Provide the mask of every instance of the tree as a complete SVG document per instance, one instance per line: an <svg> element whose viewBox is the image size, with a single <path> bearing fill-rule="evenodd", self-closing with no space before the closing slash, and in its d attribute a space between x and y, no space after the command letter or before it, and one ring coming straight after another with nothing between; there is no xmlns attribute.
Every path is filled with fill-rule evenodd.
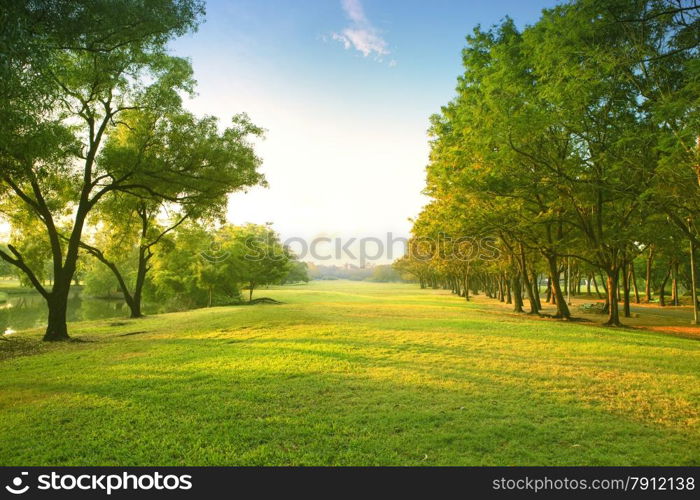
<svg viewBox="0 0 700 500"><path fill-rule="evenodd" d="M231 255L222 264L226 274L245 286L249 292L249 301L252 301L253 291L257 287L280 282L289 273L294 257L287 248L282 245L277 234L273 229L268 226L250 224L243 226L223 226L218 234L222 241L221 250Z"/></svg>
<svg viewBox="0 0 700 500"><path fill-rule="evenodd" d="M128 121L117 128L106 144L100 158L102 164L107 165L114 171L138 172L131 182L136 184L125 191L114 191L97 208L97 217L110 236L107 250L99 244L82 242L81 246L110 269L114 273L133 319L142 316L141 303L150 261L158 245L166 235L188 220L201 220L225 217L228 194L265 181L257 169L261 163L248 140L248 136L261 136L262 130L251 123L246 115L239 115L233 118L231 127L219 133L217 120L213 117L198 119L188 113L180 111L162 117L145 115L127 116ZM129 241L136 247L136 273L132 280L126 279L113 257L122 254L124 244Z"/></svg>
<svg viewBox="0 0 700 500"><path fill-rule="evenodd" d="M83 232L88 216L106 194L134 187L134 172L115 172L97 162L103 139L116 127L124 111L142 109L166 109L180 103L180 92L192 90L191 68L186 60L167 55L166 43L171 39L194 29L204 9L198 0L155 0L143 3L124 0L104 0L65 2L35 2L27 0L17 2L6 12L1 39L9 51L2 67L4 92L0 98L0 109L4 110L0 122L0 203L9 211L24 210L43 225L51 252L53 283L51 288L45 287L24 255L12 244L0 257L23 272L48 305L48 324L43 340L68 340L66 313L69 290L76 268ZM64 233L61 228L64 224L71 228Z"/></svg>
<svg viewBox="0 0 700 500"><path fill-rule="evenodd" d="M185 222L163 238L161 251L153 256L149 281L152 286L150 291L146 288L146 294L150 293L153 299L161 303L169 303L172 308L185 309L189 308L231 304L240 301L239 284L236 277L229 274L230 268L221 265L231 257L230 253L222 250L216 229L208 225L202 225L191 220Z"/></svg>
<svg viewBox="0 0 700 500"><path fill-rule="evenodd" d="M290 263L290 268L288 273L282 280L282 284L291 283L309 283L308 266L307 262L298 261L294 261Z"/></svg>
<svg viewBox="0 0 700 500"><path fill-rule="evenodd" d="M253 291L258 287L288 281L296 274L300 280L309 279L305 274L306 266L296 260L295 256L280 243L279 237L270 226L249 224L242 226L226 224L218 228L203 226L188 221L164 239L164 251L154 258L152 278L157 297L162 300L174 297L180 305L187 304L197 307L236 303L240 298L240 288L248 289L248 301L252 300Z"/></svg>

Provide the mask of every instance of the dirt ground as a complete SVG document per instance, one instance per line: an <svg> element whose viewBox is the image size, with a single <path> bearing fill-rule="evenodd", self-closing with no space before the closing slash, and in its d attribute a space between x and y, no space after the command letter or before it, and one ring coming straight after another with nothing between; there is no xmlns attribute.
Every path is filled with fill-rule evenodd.
<svg viewBox="0 0 700 500"><path fill-rule="evenodd" d="M662 307L657 304L635 304L633 301L630 305L631 317L623 317L622 302L620 308L621 321L625 327L642 329L700 339L700 326L692 325L693 312L691 306L668 306ZM580 308L585 304L604 303L604 300L598 299L596 295L571 297L570 311L576 320L601 325L606 321L607 315L591 311L585 311ZM508 311L512 310L512 305L499 302L482 295L470 297L473 301L502 308ZM543 304L542 314L547 315L555 315L557 306L545 303L542 296ZM526 298L524 310L528 310L528 303Z"/></svg>

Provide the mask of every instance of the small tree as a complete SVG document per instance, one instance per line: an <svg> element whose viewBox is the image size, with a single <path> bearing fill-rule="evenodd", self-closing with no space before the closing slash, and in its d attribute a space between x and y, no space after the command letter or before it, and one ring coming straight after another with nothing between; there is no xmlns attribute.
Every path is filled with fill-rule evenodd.
<svg viewBox="0 0 700 500"><path fill-rule="evenodd" d="M225 226L217 233L222 242L221 250L225 253L229 253L231 257L222 262L222 267L226 269L225 274L243 285L249 292L249 301L252 301L254 289L258 287L280 282L289 272L291 268L293 257L289 250L282 245L276 232L270 226L249 224L244 226Z"/></svg>
<svg viewBox="0 0 700 500"><path fill-rule="evenodd" d="M282 279L282 284L289 283L308 283L310 279L308 272L308 263L299 261L294 261L290 263L290 267L289 271L286 276Z"/></svg>
<svg viewBox="0 0 700 500"><path fill-rule="evenodd" d="M133 318L141 317L143 291L152 258L158 245L166 235L188 220L202 220L225 216L228 194L265 181L257 169L261 163L248 140L248 136L261 136L262 130L251 123L246 115L237 115L232 121L232 126L219 134L217 120L212 117L197 119L192 114L180 112L162 117L137 114L127 123L123 124L107 142L100 159L114 170L137 171L132 185L112 194L99 207L97 217L108 235L104 244L82 242L82 247L109 268L114 274ZM129 281L114 258L123 254L125 244L136 249L136 274Z"/></svg>

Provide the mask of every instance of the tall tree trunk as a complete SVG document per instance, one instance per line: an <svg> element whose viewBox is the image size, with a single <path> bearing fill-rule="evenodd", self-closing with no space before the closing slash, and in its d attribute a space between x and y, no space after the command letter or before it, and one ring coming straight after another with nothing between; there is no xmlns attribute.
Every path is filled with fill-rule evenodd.
<svg viewBox="0 0 700 500"><path fill-rule="evenodd" d="M577 265L575 285L575 291L576 289L575 295L581 295L581 274Z"/></svg>
<svg viewBox="0 0 700 500"><path fill-rule="evenodd" d="M630 264L630 279L633 286L635 297L635 303L638 304L640 303L640 298L639 291L636 279L636 275L634 266L634 262L633 260Z"/></svg>
<svg viewBox="0 0 700 500"><path fill-rule="evenodd" d="M672 305L677 307L680 303L678 293L678 281L679 267L679 263L676 259L673 264L672 287Z"/></svg>
<svg viewBox="0 0 700 500"><path fill-rule="evenodd" d="M625 263L622 268L623 286L623 305L624 317L631 318L630 303L630 289L629 276L627 268L627 264Z"/></svg>
<svg viewBox="0 0 700 500"><path fill-rule="evenodd" d="M560 273L556 256L554 255L546 255L546 257L550 273L553 292L557 308L556 318L557 317L564 319L570 319L570 312L562 291L560 283Z"/></svg>
<svg viewBox="0 0 700 500"><path fill-rule="evenodd" d="M652 269L652 265L654 254L654 247L650 246L646 262L645 290L645 294L646 302L649 303L652 301L651 276Z"/></svg>
<svg viewBox="0 0 700 500"><path fill-rule="evenodd" d="M464 277L464 296L466 301L470 301L470 294L469 290L470 282L469 284L470 278L470 263L469 261L467 262L466 271Z"/></svg>
<svg viewBox="0 0 700 500"><path fill-rule="evenodd" d="M523 313L522 287L517 272L514 272L512 278L513 301L514 307L514 312Z"/></svg>
<svg viewBox="0 0 700 500"><path fill-rule="evenodd" d="M600 274L600 278L602 287L605 294L605 302L602 311L604 313L609 315L610 305L607 282L602 272Z"/></svg>
<svg viewBox="0 0 700 500"><path fill-rule="evenodd" d="M599 290L599 288L596 279L595 274L591 274L594 287L596 294L599 299L603 297L602 296Z"/></svg>
<svg viewBox="0 0 700 500"><path fill-rule="evenodd" d="M528 276L527 260L525 254L524 247L520 244L520 253L521 275L522 280L530 305L530 309L529 314L539 314L539 310L535 296L532 284Z"/></svg>
<svg viewBox="0 0 700 500"><path fill-rule="evenodd" d="M609 326L622 326L619 317L619 311L617 293L619 277L619 267L613 267L611 268L606 268L607 284L608 316L608 320L605 324Z"/></svg>
<svg viewBox="0 0 700 500"><path fill-rule="evenodd" d="M532 284L527 275L527 272L522 274L522 278L523 282L530 306L529 314L539 314L539 310L535 296Z"/></svg>
<svg viewBox="0 0 700 500"><path fill-rule="evenodd" d="M699 318L699 311L697 293L696 265L695 260L695 244L692 238L690 240L690 269L691 281L690 285L691 289L691 295L693 306L693 317L692 324L698 324ZM699 184L700 182L700 166L698 167L699 177ZM700 135L698 138L698 144L700 148Z"/></svg>
<svg viewBox="0 0 700 500"><path fill-rule="evenodd" d="M665 287L671 274L672 270L672 264L670 264L668 269L660 285L659 292L659 305L663 307L665 306Z"/></svg>
<svg viewBox="0 0 700 500"><path fill-rule="evenodd" d="M539 279L537 273L533 270L531 274L531 279L534 295L535 301L539 312L542 309L542 305L539 290Z"/></svg>

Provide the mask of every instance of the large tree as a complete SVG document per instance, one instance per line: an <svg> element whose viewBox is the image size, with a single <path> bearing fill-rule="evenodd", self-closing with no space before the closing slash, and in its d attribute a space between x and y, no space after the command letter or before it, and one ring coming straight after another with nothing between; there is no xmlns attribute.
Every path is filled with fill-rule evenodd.
<svg viewBox="0 0 700 500"><path fill-rule="evenodd" d="M9 252L0 251L0 257L21 270L46 301L49 312L45 340L68 340L66 313L69 290L76 268L84 228L89 214L107 193L134 188L136 172L111 170L97 161L103 140L117 124L125 111L143 109L155 112L180 105L180 92L192 90L191 67L187 61L167 54L166 43L174 37L195 29L204 8L198 0L153 0L145 3L122 0L102 0L51 2L25 1L10 2L12 7L3 12L1 41L7 52L2 64L3 90L0 101L0 202L7 213L26 211L43 225L51 252L54 285L45 288L30 264L14 245L8 246Z"/></svg>

